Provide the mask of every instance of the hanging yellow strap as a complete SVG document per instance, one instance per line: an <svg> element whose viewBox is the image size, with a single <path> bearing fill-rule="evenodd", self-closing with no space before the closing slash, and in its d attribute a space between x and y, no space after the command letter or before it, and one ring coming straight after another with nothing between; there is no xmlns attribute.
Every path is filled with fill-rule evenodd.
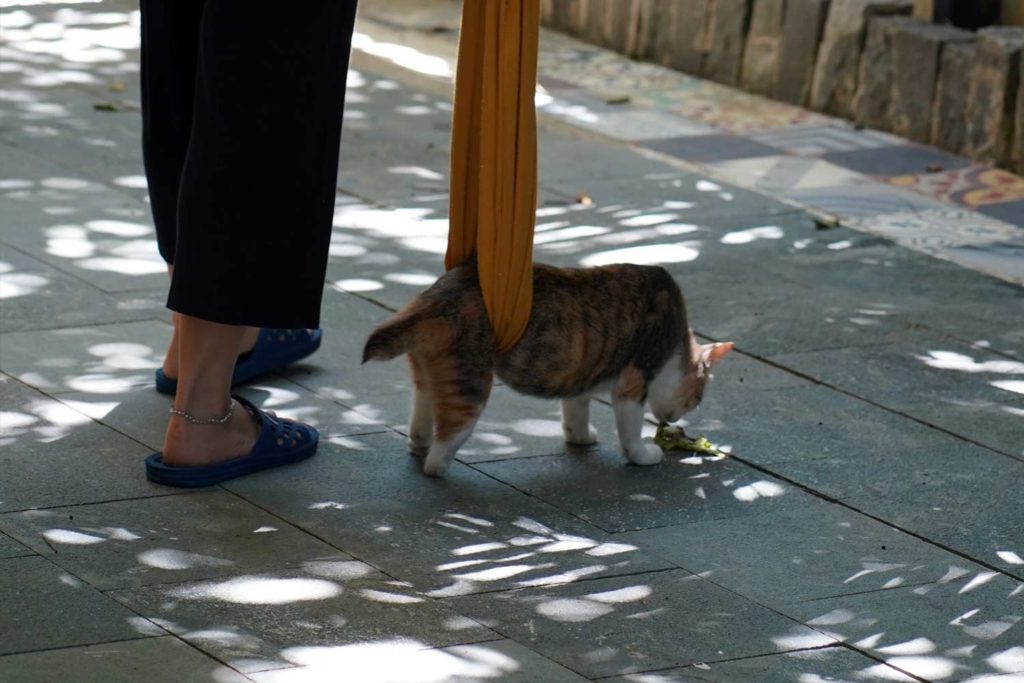
<svg viewBox="0 0 1024 683"><path fill-rule="evenodd" d="M448 270L476 256L483 295L499 350L507 350L519 340L529 319L532 302L532 257L537 188L537 154L535 97L539 28L539 0L464 0L456 79L451 156L450 229L445 265Z"/></svg>

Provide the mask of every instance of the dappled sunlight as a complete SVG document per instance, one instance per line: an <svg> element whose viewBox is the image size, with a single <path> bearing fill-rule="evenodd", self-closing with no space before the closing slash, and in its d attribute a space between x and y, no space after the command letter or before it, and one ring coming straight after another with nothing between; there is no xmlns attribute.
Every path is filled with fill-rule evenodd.
<svg viewBox="0 0 1024 683"><path fill-rule="evenodd" d="M234 565L232 561L196 553L167 548L156 548L141 553L136 557L140 563L146 566L169 571L177 571L201 567L224 567Z"/></svg>
<svg viewBox="0 0 1024 683"><path fill-rule="evenodd" d="M1024 374L1024 362L1009 360L994 360L978 361L968 355L957 352L934 350L923 356L916 357L929 367L946 370L953 370L966 373Z"/></svg>
<svg viewBox="0 0 1024 683"><path fill-rule="evenodd" d="M430 645L410 639L393 639L373 642L321 647L311 646L286 648L281 654L284 659L300 668L278 670L261 674L260 680L267 683L311 683L337 679L338 672L345 672L345 677L361 683L445 683L458 680L498 680L519 670L520 666L516 660L485 644L461 646L454 650L429 649Z"/></svg>
<svg viewBox="0 0 1024 683"><path fill-rule="evenodd" d="M256 605L279 605L297 602L322 600L334 597L340 594L342 589L338 584L322 579L239 576L225 581L186 586L168 591L172 597L187 600L213 600L237 604Z"/></svg>
<svg viewBox="0 0 1024 683"><path fill-rule="evenodd" d="M775 240L782 239L785 235L784 231L779 227L775 226L761 226L728 233L721 237L721 243L729 245L736 245L747 244L759 240Z"/></svg>
<svg viewBox="0 0 1024 683"><path fill-rule="evenodd" d="M597 558L613 563L621 561L637 550L634 545L604 541L579 535L558 532L537 521L524 517L499 525L475 515L449 512L434 521L437 525L470 536L487 534L487 538L453 547L449 551L453 559L435 566L436 570L452 580L448 586L427 592L434 597L450 597L488 590L488 584L503 583L523 587L568 583L606 571L609 567Z"/></svg>
<svg viewBox="0 0 1024 683"><path fill-rule="evenodd" d="M440 56L427 54L409 46L395 43L380 42L375 40L369 35L358 31L354 34L352 44L353 48L374 56L383 58L400 67L425 75L446 78L452 78L454 74L453 65L446 59Z"/></svg>
<svg viewBox="0 0 1024 683"><path fill-rule="evenodd" d="M21 273L13 266L5 262L0 262L0 299L10 299L34 294L50 285L50 279L37 273Z"/></svg>
<svg viewBox="0 0 1024 683"><path fill-rule="evenodd" d="M807 619L806 623L823 633L847 642L903 672L929 680L976 680L971 677L1003 673L1024 673L1024 647L1019 646L1021 629L1024 625L1024 612L1019 596L1020 584L994 572L978 572L963 585L959 582L968 572L960 569L954 575L958 581L946 580L887 593L890 598L866 607L855 595L848 606L829 609Z"/></svg>
<svg viewBox="0 0 1024 683"><path fill-rule="evenodd" d="M50 400L31 400L21 405L15 410L0 411L0 445L6 446L16 443L20 438L29 437L41 443L55 442L68 436L74 428L93 423L90 418L69 407Z"/></svg>

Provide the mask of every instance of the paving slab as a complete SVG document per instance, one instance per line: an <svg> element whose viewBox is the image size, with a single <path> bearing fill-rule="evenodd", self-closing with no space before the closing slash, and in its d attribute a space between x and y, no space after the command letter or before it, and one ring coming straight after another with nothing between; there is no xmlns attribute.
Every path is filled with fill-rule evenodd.
<svg viewBox="0 0 1024 683"><path fill-rule="evenodd" d="M955 581L982 572L984 568L961 557L846 508L822 501L815 504L782 509L757 516L676 525L620 535L623 540L661 555L678 566L759 603L783 611L785 607L811 600L841 595L893 589L902 586Z"/></svg>
<svg viewBox="0 0 1024 683"><path fill-rule="evenodd" d="M662 569L671 565L664 560L655 560L587 523L457 462L442 480L421 475L421 461L406 454L405 439L393 434L352 437L350 446L322 447L318 457L272 474L258 474L225 484L231 491L364 561L435 596L453 595L523 586L570 582L584 577L617 575Z"/></svg>
<svg viewBox="0 0 1024 683"><path fill-rule="evenodd" d="M601 679L601 683L686 683L740 681L756 681L760 683L793 683L807 681L828 681L832 683L853 683L872 678L890 681L915 681L910 676L857 652L837 646L729 661L719 661L675 669L663 670L646 674L637 674Z"/></svg>
<svg viewBox="0 0 1024 683"><path fill-rule="evenodd" d="M965 680L975 676L1023 672L1024 668L1024 650L1020 646L1024 624L1024 584L990 572L982 572L957 583L938 584L848 596L806 603L786 610L789 615L901 670L928 680Z"/></svg>
<svg viewBox="0 0 1024 683"><path fill-rule="evenodd" d="M577 455L555 455L477 464L476 468L494 478L515 487L610 532L632 531L695 521L759 515L774 510L809 504L813 497L772 477L731 459L703 458L688 452L670 452L660 464L647 467L630 466L618 452L602 449Z"/></svg>
<svg viewBox="0 0 1024 683"><path fill-rule="evenodd" d="M0 333L119 322L150 317L144 313L122 308L117 299L44 263L6 245L0 243L0 277L2 281L4 309L0 319Z"/></svg>
<svg viewBox="0 0 1024 683"><path fill-rule="evenodd" d="M0 375L0 398L5 409L1 436L4 447L0 452L0 469L18 475L5 477L0 485L0 511L5 512L172 494L172 490L149 483L143 476L143 462L150 449L93 420L68 406L48 398L8 377Z"/></svg>
<svg viewBox="0 0 1024 683"><path fill-rule="evenodd" d="M567 586L491 593L450 600L456 609L581 674L593 678L669 668L713 660L766 654L831 644L832 639L687 572L680 570L641 575L587 581Z"/></svg>
<svg viewBox="0 0 1024 683"><path fill-rule="evenodd" d="M16 182L0 196L8 229L4 231L3 241L66 273L108 292L157 287L167 283L166 266L158 254L149 208L138 199L73 168L59 166L3 144L3 155L13 157L4 176ZM112 177L111 184L124 177L123 183L137 184L137 175Z"/></svg>
<svg viewBox="0 0 1024 683"><path fill-rule="evenodd" d="M729 446L732 452L746 461L773 468L779 463L801 463L811 469L819 459L847 463L850 472L869 463L873 474L883 477L887 471L897 479L908 474L902 469L912 464L942 463L951 466L968 461L972 454L986 452L960 439L854 397L821 385L742 394L738 389L719 396L716 378L701 407L684 418L685 428L689 434L707 436L713 443ZM839 478L829 490L833 492L851 479L847 476ZM1006 463L1010 472L1014 469L1012 461ZM993 454L978 455L986 461ZM867 474L852 479L864 481ZM993 467L1002 462L996 457ZM720 375L727 376L724 366Z"/></svg>
<svg viewBox="0 0 1024 683"><path fill-rule="evenodd" d="M0 655L73 646L135 639L152 634L153 625L77 578L65 572L42 557L24 557L0 560L0 596L6 616L0 623Z"/></svg>
<svg viewBox="0 0 1024 683"><path fill-rule="evenodd" d="M133 683L144 680L150 683L178 683L185 680L194 682L207 681L219 683L243 683L249 679L170 635L144 639L20 654L0 657L0 677L7 683L35 683L61 680L102 681L112 683Z"/></svg>
<svg viewBox="0 0 1024 683"><path fill-rule="evenodd" d="M292 667L318 660L347 645L388 643L414 650L494 640L496 634L440 603L410 589L407 583L382 578L362 563L324 563L312 563L306 570L241 575L219 581L173 584L109 593L112 597L156 622L186 642L245 673Z"/></svg>
<svg viewBox="0 0 1024 683"><path fill-rule="evenodd" d="M416 649L416 643L397 643L385 642L317 649L309 648L306 658L317 663L309 666L251 674L252 678L259 683L308 683L321 680L332 680L342 671L363 683L388 683L402 681L443 681L447 683L474 683L479 681L498 680L514 683L582 683L588 680L559 665L514 641L505 639L438 649Z"/></svg>
<svg viewBox="0 0 1024 683"><path fill-rule="evenodd" d="M353 558L223 490L206 492L0 515L0 529L17 538L58 565L103 591L166 583L190 581L293 567L306 563L347 561Z"/></svg>
<svg viewBox="0 0 1024 683"><path fill-rule="evenodd" d="M144 321L4 334L0 336L3 354L0 358L0 370L39 390L51 395L74 392L83 392L100 397L139 388L152 387L155 370L160 367L171 335L171 327L159 320Z"/></svg>
<svg viewBox="0 0 1024 683"><path fill-rule="evenodd" d="M34 555L35 553L30 549L16 540L0 532L0 559L15 557L20 557Z"/></svg>
<svg viewBox="0 0 1024 683"><path fill-rule="evenodd" d="M1015 454L1021 449L1013 434L1019 417L1014 410L1004 411L1000 405L1021 409L1020 393L1016 391L1024 366L1019 360L1011 360L983 349L973 348L951 339L928 334L911 334L905 341L884 345L828 350L806 353L777 355L773 360L825 383L928 423L944 427L994 449ZM987 413L983 422L971 423L969 411L973 406ZM914 386L914 392L909 395L899 387ZM987 422L991 429L981 428Z"/></svg>
<svg viewBox="0 0 1024 683"><path fill-rule="evenodd" d="M1013 500L1024 478L1020 470L1007 469L976 478L964 477L913 487L909 481L904 488L852 495L847 502L852 506L868 511L906 530L946 546L1024 581L1024 530L1017 510L1006 502Z"/></svg>

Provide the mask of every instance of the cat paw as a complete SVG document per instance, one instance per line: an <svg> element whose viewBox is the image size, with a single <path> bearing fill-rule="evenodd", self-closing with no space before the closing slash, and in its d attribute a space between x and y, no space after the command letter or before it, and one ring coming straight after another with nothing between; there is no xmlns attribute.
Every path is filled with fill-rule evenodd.
<svg viewBox="0 0 1024 683"><path fill-rule="evenodd" d="M664 454L663 450L655 444L641 443L625 449L625 454L628 460L634 464L638 465L647 466L658 464L662 461Z"/></svg>
<svg viewBox="0 0 1024 683"><path fill-rule="evenodd" d="M407 443L410 454L419 457L425 457L429 452L431 444L428 442L424 443L413 438L410 438Z"/></svg>
<svg viewBox="0 0 1024 683"><path fill-rule="evenodd" d="M432 477L442 477L447 471L451 463L451 459L435 457L432 453L424 460L423 471L425 475Z"/></svg>
<svg viewBox="0 0 1024 683"><path fill-rule="evenodd" d="M589 446L598 442L598 435L596 429L592 426L588 425L587 429L585 433L578 430L574 430L566 428L564 430L565 442L570 445L583 446Z"/></svg>

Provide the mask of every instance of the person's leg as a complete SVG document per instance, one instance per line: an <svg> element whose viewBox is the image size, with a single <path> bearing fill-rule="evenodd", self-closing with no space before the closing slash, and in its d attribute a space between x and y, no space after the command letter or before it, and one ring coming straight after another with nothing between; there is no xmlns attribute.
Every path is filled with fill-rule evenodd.
<svg viewBox="0 0 1024 683"><path fill-rule="evenodd" d="M174 258L176 252L178 200L182 174L192 130L198 65L200 29L205 0L140 0L142 23L141 75L143 132L142 145L145 171L160 254L168 265L168 274L173 280ZM167 377L174 378L178 375L179 315L174 313L172 337L165 356L162 368ZM239 342L238 354L251 349L256 341L259 328L247 328Z"/></svg>
<svg viewBox="0 0 1024 683"><path fill-rule="evenodd" d="M175 409L185 412L199 420L219 419L235 408L228 394L238 347L246 328L209 322L190 316L179 316L179 338L180 378L175 399ZM163 452L163 463L173 466L203 466L234 457L245 455L252 449L258 435L258 428L245 410L239 410L223 423L197 424L178 414L172 414L166 431Z"/></svg>
<svg viewBox="0 0 1024 683"><path fill-rule="evenodd" d="M228 324L297 329L318 327L333 217L346 76L356 4L353 0L307 0L299 12L231 0L207 0L201 28L195 115L179 193L177 247L168 306L179 313Z"/></svg>
<svg viewBox="0 0 1024 683"><path fill-rule="evenodd" d="M332 224L346 74L356 7L353 0L310 0L298 12L280 11L231 0L207 0L201 24L194 118L179 190L173 276L168 306L179 314L178 385L174 409L204 421L228 415L232 371L246 327L317 328ZM163 456L166 465L191 466L216 463L247 453L258 435L243 410L221 424L197 424L175 413L166 434Z"/></svg>

